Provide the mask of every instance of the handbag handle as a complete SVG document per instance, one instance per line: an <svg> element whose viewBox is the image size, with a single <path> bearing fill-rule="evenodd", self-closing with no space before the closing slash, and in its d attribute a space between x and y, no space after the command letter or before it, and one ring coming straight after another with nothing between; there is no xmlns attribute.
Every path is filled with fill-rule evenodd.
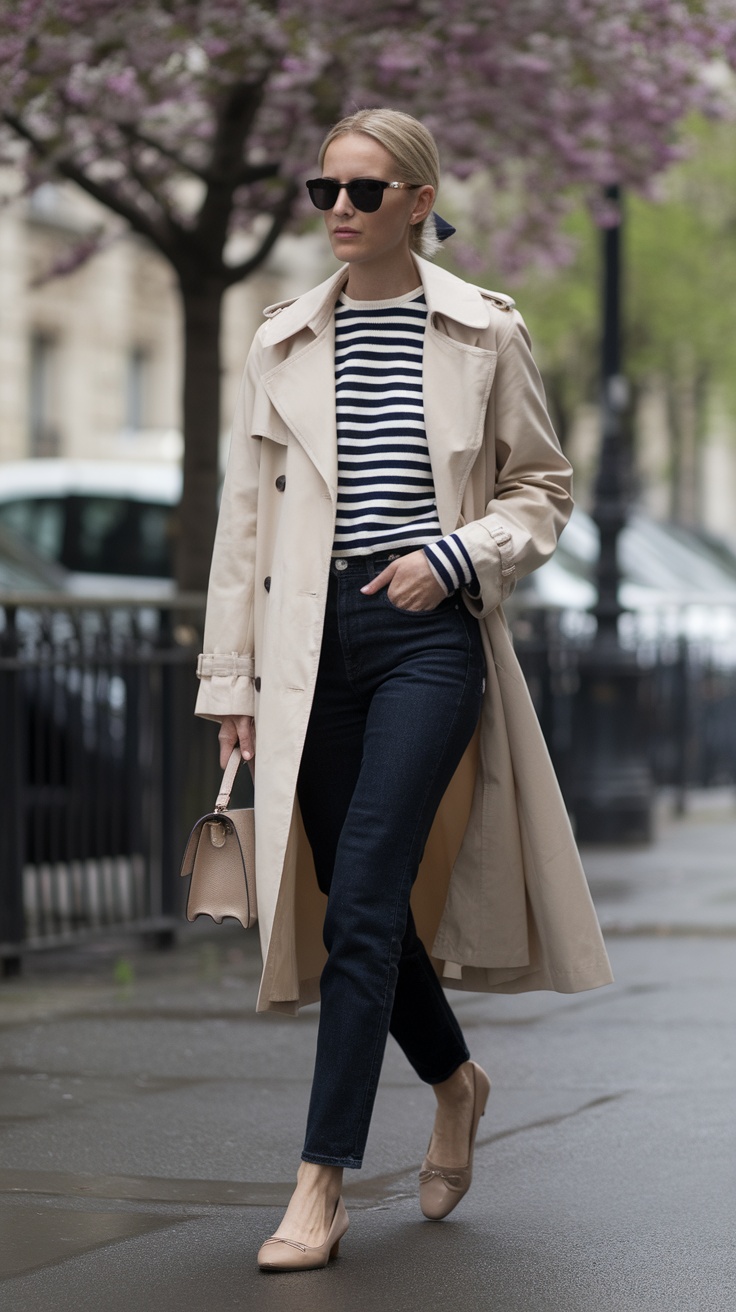
<svg viewBox="0 0 736 1312"><path fill-rule="evenodd" d="M242 758L240 747L236 745L233 749L229 760L224 772L219 794L216 801L214 810L219 813L228 810L232 790Z"/></svg>

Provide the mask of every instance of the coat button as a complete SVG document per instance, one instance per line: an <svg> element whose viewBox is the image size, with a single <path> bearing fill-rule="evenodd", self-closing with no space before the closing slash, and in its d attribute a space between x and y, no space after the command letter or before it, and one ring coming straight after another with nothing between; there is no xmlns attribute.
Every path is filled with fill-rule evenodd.
<svg viewBox="0 0 736 1312"><path fill-rule="evenodd" d="M260 676L255 676L254 682L255 692L259 692L261 688L261 680Z"/></svg>
<svg viewBox="0 0 736 1312"><path fill-rule="evenodd" d="M271 577L267 576L264 580L264 586L267 592L270 592L271 582Z"/></svg>
<svg viewBox="0 0 736 1312"><path fill-rule="evenodd" d="M276 478L275 483L276 488L280 491L283 492L285 488L286 480L285 475L281 475Z"/></svg>

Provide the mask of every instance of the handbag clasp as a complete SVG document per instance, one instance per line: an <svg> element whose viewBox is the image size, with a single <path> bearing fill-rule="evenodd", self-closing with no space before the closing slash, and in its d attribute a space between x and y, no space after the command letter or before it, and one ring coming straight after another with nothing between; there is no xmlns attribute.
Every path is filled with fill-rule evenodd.
<svg viewBox="0 0 736 1312"><path fill-rule="evenodd" d="M213 846L219 848L224 846L227 838L227 825L223 822L209 822L208 826L210 834L210 840Z"/></svg>

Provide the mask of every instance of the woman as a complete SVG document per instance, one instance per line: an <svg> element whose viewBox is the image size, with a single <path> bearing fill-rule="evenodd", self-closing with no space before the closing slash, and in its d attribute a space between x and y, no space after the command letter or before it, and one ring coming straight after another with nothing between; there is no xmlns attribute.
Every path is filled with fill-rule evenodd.
<svg viewBox="0 0 736 1312"><path fill-rule="evenodd" d="M340 1196L343 1169L360 1167L388 1031L437 1097L434 1130L420 1176L420 1204L427 1217L447 1216L470 1186L475 1135L491 1085L469 1052L441 985L474 990L586 989L610 982L607 959L554 775L498 606L520 577L549 557L571 509L569 468L552 431L523 323L509 299L466 284L418 256L431 252L439 168L436 146L427 129L409 116L385 109L355 113L331 130L320 153L322 176L307 183L342 267L325 285L270 309L249 356L237 412L213 560L197 713L219 721L222 765L236 743L257 769L257 878L264 966L258 1007L293 1012L319 995L322 1009L305 1144L295 1190L282 1223L258 1254L264 1271L326 1266L349 1222Z"/></svg>

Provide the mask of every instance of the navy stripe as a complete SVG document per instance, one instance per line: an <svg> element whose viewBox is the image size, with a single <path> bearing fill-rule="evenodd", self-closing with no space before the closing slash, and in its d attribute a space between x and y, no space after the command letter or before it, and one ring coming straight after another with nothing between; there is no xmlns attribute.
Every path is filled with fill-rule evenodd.
<svg viewBox="0 0 736 1312"><path fill-rule="evenodd" d="M336 414L338 441L338 493L334 553L372 552L388 542L419 546L441 536L424 421L422 367L427 308L423 293L410 300L365 307L338 302L335 313Z"/></svg>
<svg viewBox="0 0 736 1312"><path fill-rule="evenodd" d="M453 588L455 589L462 585L464 581L463 569L458 568L458 562L453 550L446 539L443 539L434 544L434 551L442 554L446 560L448 569L454 575L454 581Z"/></svg>
<svg viewBox="0 0 736 1312"><path fill-rule="evenodd" d="M480 585L468 552L458 535L454 533L423 547L431 568L440 582L451 592L466 586L471 595L477 596L480 592Z"/></svg>
<svg viewBox="0 0 736 1312"><path fill-rule="evenodd" d="M474 566L465 546L456 532L449 536L452 542L462 555L466 565L465 577L466 587L475 593L476 587L479 591L480 587Z"/></svg>
<svg viewBox="0 0 736 1312"><path fill-rule="evenodd" d="M450 575L441 561L436 556L426 544L424 550L434 569L434 571L445 588L448 594L456 591L456 585L455 581Z"/></svg>
<svg viewBox="0 0 736 1312"><path fill-rule="evenodd" d="M421 293L409 301L383 302L375 306L351 305L339 300L335 310L335 364L338 453L338 489L334 555L362 555L393 547L424 547L433 572L448 593L475 579L475 572L463 544L452 536L444 539L439 521L423 409L423 340L427 316L426 300Z"/></svg>

